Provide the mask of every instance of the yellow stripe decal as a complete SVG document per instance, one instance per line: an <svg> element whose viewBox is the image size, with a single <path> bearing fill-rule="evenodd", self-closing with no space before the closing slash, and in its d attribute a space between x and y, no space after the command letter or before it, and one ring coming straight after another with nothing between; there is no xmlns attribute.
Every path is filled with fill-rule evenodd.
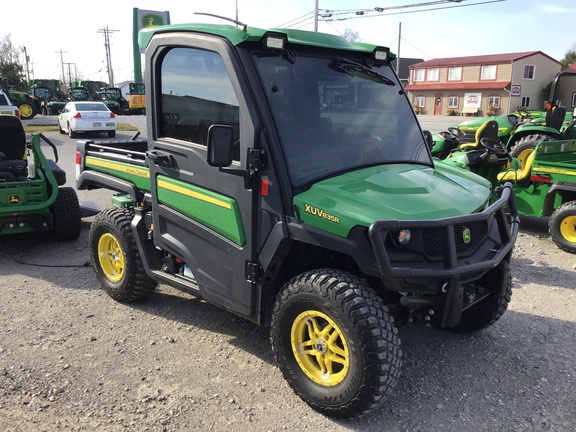
<svg viewBox="0 0 576 432"><path fill-rule="evenodd" d="M571 171L555 168L550 168L539 167L532 169L536 172L554 173L558 174L575 175L576 175L576 171Z"/></svg>
<svg viewBox="0 0 576 432"><path fill-rule="evenodd" d="M129 174L138 176L144 178L148 178L150 177L148 169L140 168L134 166L134 165L118 163L108 161L101 159L88 156L86 159L86 165L90 166L95 166L109 169Z"/></svg>
<svg viewBox="0 0 576 432"><path fill-rule="evenodd" d="M191 190L184 187L175 185L163 180L158 180L158 187L166 189L187 196L209 203L213 204L226 209L232 210L231 204Z"/></svg>

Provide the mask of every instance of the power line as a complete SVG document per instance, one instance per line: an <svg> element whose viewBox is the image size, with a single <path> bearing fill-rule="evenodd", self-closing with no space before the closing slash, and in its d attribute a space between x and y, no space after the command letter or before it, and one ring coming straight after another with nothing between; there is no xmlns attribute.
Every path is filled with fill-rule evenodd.
<svg viewBox="0 0 576 432"><path fill-rule="evenodd" d="M311 11L297 18L291 20L285 23L278 26L274 26L277 28L289 28L289 26L294 25L295 25L294 22L295 21L301 20L302 18L309 17L313 18L315 11Z"/></svg>
<svg viewBox="0 0 576 432"><path fill-rule="evenodd" d="M437 10L456 8L472 6L494 3L508 1L506 0L492 0L470 4L460 5L455 5L440 7L422 9L411 11L406 11L387 13L381 13L378 15L367 15L366 13L360 14L355 14L356 16L341 18L334 19L330 19L330 16L322 17L325 22L330 21L341 21L353 19L364 18L371 18L383 16L387 16L403 14L422 12ZM393 7L389 8L378 8L383 10L392 9L396 9L399 7ZM413 5L411 6L403 6L406 7L420 7L420 5ZM452 0L445 0L448 1L452 3ZM356 12L362 12L361 10Z"/></svg>

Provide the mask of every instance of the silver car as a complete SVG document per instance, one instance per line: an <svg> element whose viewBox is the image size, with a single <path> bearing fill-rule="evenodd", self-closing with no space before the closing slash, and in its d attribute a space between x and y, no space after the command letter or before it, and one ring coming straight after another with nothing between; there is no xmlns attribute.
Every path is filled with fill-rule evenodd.
<svg viewBox="0 0 576 432"><path fill-rule="evenodd" d="M115 137L116 133L117 122L116 115L110 111L106 105L102 102L96 101L75 101L68 102L58 116L58 123L60 134L68 133L71 139L77 137L77 134L83 132L95 132L107 133L109 137Z"/></svg>

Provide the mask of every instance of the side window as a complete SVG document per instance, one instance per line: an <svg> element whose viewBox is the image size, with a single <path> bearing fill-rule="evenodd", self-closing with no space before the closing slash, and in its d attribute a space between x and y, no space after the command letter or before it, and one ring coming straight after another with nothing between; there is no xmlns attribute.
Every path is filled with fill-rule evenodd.
<svg viewBox="0 0 576 432"><path fill-rule="evenodd" d="M189 48L173 48L164 57L161 67L161 77L160 136L189 142L203 146L207 146L207 134L209 127L215 124L231 126L234 130L234 141L239 144L239 104L222 58L215 52ZM233 156L236 161L240 160L239 146L236 146Z"/></svg>

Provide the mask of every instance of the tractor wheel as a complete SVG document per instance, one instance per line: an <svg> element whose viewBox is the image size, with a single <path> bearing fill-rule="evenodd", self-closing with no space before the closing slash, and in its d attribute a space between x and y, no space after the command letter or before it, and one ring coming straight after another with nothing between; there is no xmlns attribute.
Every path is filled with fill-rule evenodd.
<svg viewBox="0 0 576 432"><path fill-rule="evenodd" d="M29 120L33 118L36 114L36 110L34 106L34 105L28 103L28 102L24 102L18 107L20 114L20 118L23 120Z"/></svg>
<svg viewBox="0 0 576 432"><path fill-rule="evenodd" d="M81 230L81 215L79 201L75 190L70 187L60 187L58 191L57 197L51 209L53 217L53 238L58 241L63 240L73 240L79 237Z"/></svg>
<svg viewBox="0 0 576 432"><path fill-rule="evenodd" d="M533 135L528 135L521 138L511 147L510 152L511 156L519 159L523 166L525 161L528 157L534 150L537 144L544 141L549 141L555 138L548 135L542 134L531 134Z"/></svg>
<svg viewBox="0 0 576 432"><path fill-rule="evenodd" d="M550 217L548 227L551 236L556 245L561 248L561 249L570 253L576 253L576 201L572 201L563 204L554 211Z"/></svg>
<svg viewBox="0 0 576 432"><path fill-rule="evenodd" d="M96 215L92 223L89 235L89 243L91 259L95 270L96 276L105 292L114 299L121 302L131 302L139 300L147 296L156 288L157 282L151 279L145 272L131 226L131 222L134 216L134 212L128 209L118 208L112 208L103 211Z"/></svg>
<svg viewBox="0 0 576 432"><path fill-rule="evenodd" d="M360 279L345 272L332 269L323 269L304 273L287 282L278 295L274 306L271 327L271 343L276 361L285 378L297 395L317 411L336 417L347 418L358 416L378 407L391 392L400 375L402 352L397 331L389 311L372 289L364 285Z"/></svg>
<svg viewBox="0 0 576 432"><path fill-rule="evenodd" d="M509 263L506 259L497 267L486 274L478 283L486 289L494 290L490 296L482 300L468 309L463 311L460 322L456 326L446 329L454 333L463 334L475 332L486 328L495 323L506 311L512 295L512 279L509 267Z"/></svg>
<svg viewBox="0 0 576 432"><path fill-rule="evenodd" d="M68 122L68 134L70 138L75 138L77 137L77 133L76 132L72 130L71 126Z"/></svg>

